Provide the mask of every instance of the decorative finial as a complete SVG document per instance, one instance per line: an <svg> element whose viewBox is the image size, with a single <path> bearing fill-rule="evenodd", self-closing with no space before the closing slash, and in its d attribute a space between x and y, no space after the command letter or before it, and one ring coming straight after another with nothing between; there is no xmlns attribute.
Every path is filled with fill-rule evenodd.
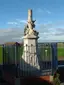
<svg viewBox="0 0 64 85"><path fill-rule="evenodd" d="M28 22L31 22L32 20L32 10L30 8L28 11Z"/></svg>

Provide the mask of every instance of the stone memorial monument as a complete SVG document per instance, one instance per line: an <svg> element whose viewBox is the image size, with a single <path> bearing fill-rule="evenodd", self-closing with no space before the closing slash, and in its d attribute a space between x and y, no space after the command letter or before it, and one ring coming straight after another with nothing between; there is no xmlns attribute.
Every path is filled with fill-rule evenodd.
<svg viewBox="0 0 64 85"><path fill-rule="evenodd" d="M34 31L35 26L34 22L36 22L32 20L32 10L28 10L28 19L27 24L24 30L24 38L23 36L24 42L24 46L22 58L21 65L22 70L25 71L32 71L32 72L36 70L40 70L40 68L38 58L39 57L38 54L38 40L39 36L38 38L38 33L35 29Z"/></svg>

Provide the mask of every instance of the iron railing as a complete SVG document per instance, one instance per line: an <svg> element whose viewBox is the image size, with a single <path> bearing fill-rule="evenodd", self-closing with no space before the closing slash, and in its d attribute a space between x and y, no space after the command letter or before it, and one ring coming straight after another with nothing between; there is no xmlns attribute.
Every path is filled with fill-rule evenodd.
<svg viewBox="0 0 64 85"><path fill-rule="evenodd" d="M26 59L30 59L26 61L30 61L26 68L27 70L26 72L24 67L23 69L21 66L22 59L22 55L23 53L24 47L23 46L13 45L6 45L0 46L1 51L2 49L1 54L4 54L0 56L4 59L1 61L0 62L1 62L5 65L9 65L7 66L11 65L15 65L17 68L16 69L16 73L17 71L18 75L23 76L21 75L26 76L32 75L30 76L35 75L51 75L53 72L54 74L54 72L56 68L56 66L55 66L57 62L57 54L56 56L57 50L54 50L58 47L55 46L55 48L53 44L51 47L51 44L38 44L38 49L37 52L35 52L34 48L36 48L37 49L35 46L29 47L31 46L28 46L26 47L27 51L24 51L25 52L28 54L29 54L28 57L31 57L29 56L33 54L34 55L37 53L39 65L40 65L40 70L32 71L31 69L29 72L29 67L28 69L30 62L31 64L30 58L26 58ZM26 64L28 63L24 62L22 63ZM31 49L30 50L30 54L28 50ZM24 66L26 66L25 64ZM31 51L32 50L34 51Z"/></svg>

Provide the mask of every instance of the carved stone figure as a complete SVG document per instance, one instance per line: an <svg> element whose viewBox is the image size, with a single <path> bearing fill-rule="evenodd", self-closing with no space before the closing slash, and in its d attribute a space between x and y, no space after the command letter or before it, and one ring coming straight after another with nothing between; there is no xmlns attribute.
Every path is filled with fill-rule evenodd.
<svg viewBox="0 0 64 85"><path fill-rule="evenodd" d="M24 29L24 35L27 35L29 31L28 26L27 24Z"/></svg>
<svg viewBox="0 0 64 85"><path fill-rule="evenodd" d="M32 18L32 10L28 10L28 22L26 26L25 27L24 31L24 35L31 34L38 35L38 32L33 29L34 27L35 29L35 24L34 24L36 20L33 21Z"/></svg>

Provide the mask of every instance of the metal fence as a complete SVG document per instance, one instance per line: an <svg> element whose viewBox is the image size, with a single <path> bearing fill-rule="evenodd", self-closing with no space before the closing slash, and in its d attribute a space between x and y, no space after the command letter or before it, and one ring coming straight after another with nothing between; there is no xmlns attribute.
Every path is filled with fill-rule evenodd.
<svg viewBox="0 0 64 85"><path fill-rule="evenodd" d="M47 75L48 73L48 75L52 74L52 51L51 44L42 44L38 46L39 50L40 62L40 66L42 74L43 75Z"/></svg>
<svg viewBox="0 0 64 85"><path fill-rule="evenodd" d="M0 45L0 65L3 65L3 45Z"/></svg>
<svg viewBox="0 0 64 85"><path fill-rule="evenodd" d="M21 45L0 45L0 64L18 64L20 60L20 56L22 56L23 48L23 46Z"/></svg>
<svg viewBox="0 0 64 85"><path fill-rule="evenodd" d="M52 75L55 71L57 67L58 62L57 61L57 44L56 43L52 44L48 44L50 43L46 44L42 43L44 44L38 44L38 53L37 51L39 58L40 72L39 70L40 75ZM25 72L25 70L23 73L21 66L21 57L23 53L23 46L19 45L3 45L1 46L0 47L0 58L1 56L0 64L6 65L10 66L8 65L13 65L13 64L17 67L16 71L18 75L24 76L28 76L31 75L31 72L33 76L34 75L37 73L38 76L38 72L34 71L36 72L29 71ZM28 69L28 68L29 67L25 68ZM28 54L28 51L27 52Z"/></svg>

